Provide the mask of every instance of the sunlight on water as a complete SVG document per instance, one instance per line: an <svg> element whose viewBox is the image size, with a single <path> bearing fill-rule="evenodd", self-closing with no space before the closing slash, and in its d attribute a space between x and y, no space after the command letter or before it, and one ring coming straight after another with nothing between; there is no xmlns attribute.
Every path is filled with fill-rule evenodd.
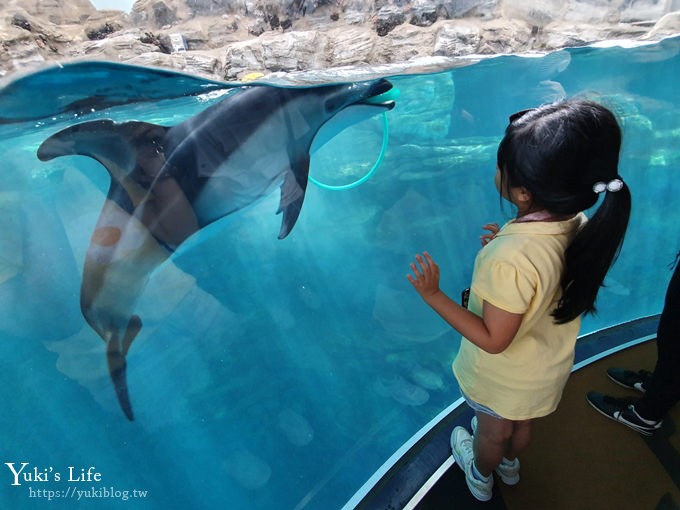
<svg viewBox="0 0 680 510"><path fill-rule="evenodd" d="M459 396L450 368L460 338L422 303L405 278L412 255L427 248L442 265L442 287L454 298L468 285L483 223L509 220L511 209L502 210L493 183L496 149L510 113L545 102L580 95L600 100L619 114L625 137L620 171L633 193L633 216L621 257L609 275L598 302L599 314L584 320L583 333L660 311L670 263L678 250L674 204L680 191L680 101L676 87L680 71L680 39L638 48L584 48L561 51L540 58L500 57L441 73L389 78L400 93L396 108L386 113L389 137L379 169L362 185L338 192L309 184L299 220L288 238L277 240L281 221L278 190L195 233L152 274L135 307L145 325L127 355L127 381L136 421L125 420L110 381L104 343L80 313L80 287L86 251L110 184L105 168L91 158L73 155L42 163L35 154L44 139L69 125L98 119L137 120L170 127L237 92L228 88L197 95L205 85L183 79L155 89L149 101L49 113L53 98L35 98L35 116L29 96L0 90L0 154L4 155L0 184L0 335L3 364L0 379L7 396L0 423L3 461L47 473L47 481L26 481L12 487L13 474L4 465L1 508L35 508L37 499L29 490L112 489L115 497L98 499L97 508L118 508L115 491L148 491L138 508L339 509L402 444ZM342 184L362 178L380 155L384 127L380 115L352 124L312 155L310 174L326 184ZM68 466L101 472L100 482L68 482ZM36 88L49 96L50 81ZM73 508L57 497L50 504Z"/></svg>

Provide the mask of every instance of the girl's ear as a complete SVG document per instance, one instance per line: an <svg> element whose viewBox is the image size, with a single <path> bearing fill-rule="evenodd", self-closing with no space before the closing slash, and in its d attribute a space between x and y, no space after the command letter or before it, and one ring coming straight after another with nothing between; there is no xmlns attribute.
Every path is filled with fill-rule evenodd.
<svg viewBox="0 0 680 510"><path fill-rule="evenodd" d="M523 187L519 187L515 189L514 197L516 205L521 205L519 204L528 205L532 202L532 195L530 191Z"/></svg>

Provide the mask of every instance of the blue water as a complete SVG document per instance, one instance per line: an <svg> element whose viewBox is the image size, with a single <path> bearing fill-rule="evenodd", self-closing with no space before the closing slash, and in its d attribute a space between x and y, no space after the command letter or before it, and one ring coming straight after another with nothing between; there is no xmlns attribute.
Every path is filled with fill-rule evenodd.
<svg viewBox="0 0 680 510"><path fill-rule="evenodd" d="M119 409L106 368L103 342L83 320L79 307L80 280L85 252L108 187L108 175L99 163L77 155L43 163L34 154L43 140L65 126L94 118L134 119L166 125L178 123L220 99L220 84L135 69L124 85L110 80L101 95L115 101L95 103L76 112L60 109L64 103L88 98L90 87L103 87L88 75L49 77L0 90L0 141L0 349L3 408L0 420L0 507L137 508L328 509L341 508L402 444L460 395L449 368L459 346L459 337L422 303L405 278L412 255L426 248L442 264L442 287L456 298L469 281L483 223L510 219L511 208L501 208L493 183L496 148L510 113L551 100L585 94L615 109L623 126L624 142L620 172L631 188L634 202L630 228L621 255L598 299L599 314L583 321L583 333L660 311L670 263L678 250L680 139L680 38L640 47L577 48L537 57L504 56L475 62L440 73L390 77L400 92L397 107L388 113L389 137L382 164L366 183L342 192L309 185L301 216L289 237L279 241L278 192L198 232L155 272L136 307L146 324L128 353L128 383L137 419L129 423ZM379 116L346 129L312 156L311 174L320 181L337 185L360 179L378 158L385 129ZM18 469L28 462L24 471L41 476L16 486L8 462ZM77 476L91 467L101 477L69 482L69 466ZM76 488L98 499L72 500ZM144 101L118 105L142 96Z"/></svg>

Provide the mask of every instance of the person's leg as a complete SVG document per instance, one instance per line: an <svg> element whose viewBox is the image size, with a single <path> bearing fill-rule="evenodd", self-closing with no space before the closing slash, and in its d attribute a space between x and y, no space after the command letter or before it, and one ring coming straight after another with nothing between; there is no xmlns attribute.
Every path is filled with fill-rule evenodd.
<svg viewBox="0 0 680 510"><path fill-rule="evenodd" d="M482 412L476 411L477 423L477 428L474 435L473 449L474 453L474 463L479 473L486 477L490 476L493 470L499 465L506 454L513 434L513 422L509 420L498 418Z"/></svg>
<svg viewBox="0 0 680 510"><path fill-rule="evenodd" d="M526 448L529 444L531 439L531 420L523 420L521 421L516 421L512 422L513 426L512 434L505 450L505 458L510 461L514 461Z"/></svg>
<svg viewBox="0 0 680 510"><path fill-rule="evenodd" d="M657 363L651 379L645 386L645 394L639 401L634 404L635 411L643 418L648 420L661 421L670 409L680 398L680 263L675 269L668 287L657 333Z"/></svg>

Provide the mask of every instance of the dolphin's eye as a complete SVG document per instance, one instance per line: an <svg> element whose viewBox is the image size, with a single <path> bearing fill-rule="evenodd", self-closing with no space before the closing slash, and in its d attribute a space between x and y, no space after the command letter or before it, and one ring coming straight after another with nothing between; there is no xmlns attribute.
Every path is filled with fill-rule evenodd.
<svg viewBox="0 0 680 510"><path fill-rule="evenodd" d="M164 153L164 149L163 147L158 141L154 140L151 143L152 146L155 152L159 155Z"/></svg>
<svg viewBox="0 0 680 510"><path fill-rule="evenodd" d="M138 145L138 147L146 152L146 154L151 154L160 155L164 153L164 149L163 145L156 140L152 140L148 141L145 141Z"/></svg>

